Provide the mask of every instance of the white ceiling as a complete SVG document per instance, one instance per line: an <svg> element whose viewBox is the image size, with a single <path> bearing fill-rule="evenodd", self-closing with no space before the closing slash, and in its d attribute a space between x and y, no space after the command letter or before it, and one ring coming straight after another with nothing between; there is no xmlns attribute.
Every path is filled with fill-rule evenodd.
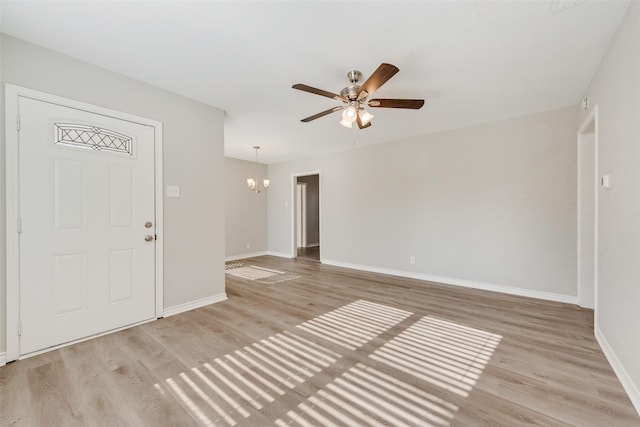
<svg viewBox="0 0 640 427"><path fill-rule="evenodd" d="M2 32L226 110L225 155L253 161L255 154L251 146L261 145L260 162L271 163L454 128L562 107L579 103L626 11L628 1L576 1L556 2L555 6L578 5L552 14L552 1L444 1L440 2L370 1L287 1L111 2L1 1ZM383 61L399 66L400 72L374 94L378 98L426 98L426 105L420 110L370 109L375 116L372 127L363 130L342 128L338 112L305 124L300 119L340 104L335 100L291 89L292 84L303 83L336 93L348 84L346 72L354 68L362 71L365 79Z"/></svg>

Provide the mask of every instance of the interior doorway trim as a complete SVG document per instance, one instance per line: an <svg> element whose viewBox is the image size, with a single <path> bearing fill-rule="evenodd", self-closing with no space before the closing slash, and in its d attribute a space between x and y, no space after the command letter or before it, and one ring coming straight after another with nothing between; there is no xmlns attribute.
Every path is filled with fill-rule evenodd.
<svg viewBox="0 0 640 427"><path fill-rule="evenodd" d="M6 361L18 360L19 354L19 329L20 273L18 221L19 217L19 153L18 149L19 135L19 98L28 98L131 122L154 128L155 210L156 233L157 237L155 251L155 318L163 317L163 179L162 122L58 96L11 84L5 83L5 121L6 213Z"/></svg>
<svg viewBox="0 0 640 427"><path fill-rule="evenodd" d="M594 325L598 325L598 224L598 219L599 215L598 210L599 182L598 150L599 145L598 138L599 129L598 118L598 105L595 105L593 109L589 112L577 132L577 295L578 305L582 302L583 285L582 274L582 222L581 203L582 199L581 194L583 189L582 184L582 161L584 154L583 139L586 134L590 134L589 128L593 127L594 140L593 147L593 167L594 167L592 184L593 186L593 222L593 305L595 321Z"/></svg>
<svg viewBox="0 0 640 427"><path fill-rule="evenodd" d="M306 228L307 227L306 220L306 192L307 184L303 182L298 182L297 184L296 217L296 221L301 221L298 223L296 223L296 246L305 248L307 247Z"/></svg>
<svg viewBox="0 0 640 427"><path fill-rule="evenodd" d="M297 199L297 178L312 175L318 175L318 211L319 240L321 245L323 241L322 224L322 178L320 170L305 172L293 173L291 177L291 219L292 217L291 226L291 258L297 258Z"/></svg>

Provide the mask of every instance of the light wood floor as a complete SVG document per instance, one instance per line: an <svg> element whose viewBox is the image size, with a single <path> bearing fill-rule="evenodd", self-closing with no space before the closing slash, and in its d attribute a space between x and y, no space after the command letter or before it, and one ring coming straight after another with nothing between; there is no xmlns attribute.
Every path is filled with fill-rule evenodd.
<svg viewBox="0 0 640 427"><path fill-rule="evenodd" d="M303 258L313 260L320 261L320 248L321 247L317 246L316 247L312 247L304 248L301 247L297 248L297 255L299 258Z"/></svg>
<svg viewBox="0 0 640 427"><path fill-rule="evenodd" d="M267 284L227 275L227 301L12 363L0 369L0 417L2 426L202 426L345 426L368 425L405 426L640 426L640 420L593 337L593 312L569 305L446 286L332 267L311 261L262 257L240 262L287 273L296 279Z"/></svg>

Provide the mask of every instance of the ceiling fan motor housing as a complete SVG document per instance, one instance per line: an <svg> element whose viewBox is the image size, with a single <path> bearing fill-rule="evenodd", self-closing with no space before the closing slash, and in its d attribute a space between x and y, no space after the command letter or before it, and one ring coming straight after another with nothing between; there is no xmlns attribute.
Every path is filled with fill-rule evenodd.
<svg viewBox="0 0 640 427"><path fill-rule="evenodd" d="M349 80L352 84L357 84L361 78L362 77L362 73L358 70L352 70L347 73L347 76Z"/></svg>
<svg viewBox="0 0 640 427"><path fill-rule="evenodd" d="M341 96L346 98L352 101L356 100L358 97L358 90L361 86L357 85L354 84L349 86L342 89L340 93Z"/></svg>
<svg viewBox="0 0 640 427"><path fill-rule="evenodd" d="M361 86L357 84L362 77L362 73L358 70L352 70L347 73L347 76L351 84L347 87L341 90L340 95L352 101L356 100L358 97L358 90Z"/></svg>

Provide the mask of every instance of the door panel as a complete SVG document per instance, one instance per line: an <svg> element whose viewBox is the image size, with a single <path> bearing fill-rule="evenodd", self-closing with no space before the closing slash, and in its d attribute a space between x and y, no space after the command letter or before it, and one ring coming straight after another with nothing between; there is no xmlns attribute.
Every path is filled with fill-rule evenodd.
<svg viewBox="0 0 640 427"><path fill-rule="evenodd" d="M155 224L154 173L154 129L148 126L28 98L19 97L21 125L19 136L20 171L19 182L21 231L20 238L20 318L22 325L19 354L23 355L149 319L155 318L155 241L144 241L145 234L155 235L154 228L144 228L145 221Z"/></svg>
<svg viewBox="0 0 640 427"><path fill-rule="evenodd" d="M111 250L110 257L109 286L110 284L110 301L112 304L130 300L134 297L134 290L135 280L133 272L135 271L135 251L127 247L127 249L121 249Z"/></svg>
<svg viewBox="0 0 640 427"><path fill-rule="evenodd" d="M52 256L52 284L53 302L52 313L55 317L81 311L86 309L86 303L88 286L87 269L87 253L74 253L70 254L56 254Z"/></svg>

